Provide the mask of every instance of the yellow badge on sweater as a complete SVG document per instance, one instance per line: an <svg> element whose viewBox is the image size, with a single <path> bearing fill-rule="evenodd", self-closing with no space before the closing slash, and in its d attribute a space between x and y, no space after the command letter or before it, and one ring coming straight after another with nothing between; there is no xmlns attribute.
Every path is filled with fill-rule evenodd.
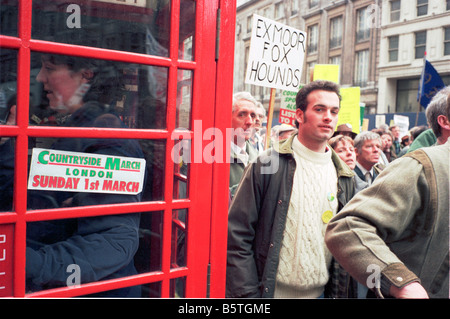
<svg viewBox="0 0 450 319"><path fill-rule="evenodd" d="M322 215L322 221L326 224L330 221L333 216L333 212L330 210L325 211Z"/></svg>

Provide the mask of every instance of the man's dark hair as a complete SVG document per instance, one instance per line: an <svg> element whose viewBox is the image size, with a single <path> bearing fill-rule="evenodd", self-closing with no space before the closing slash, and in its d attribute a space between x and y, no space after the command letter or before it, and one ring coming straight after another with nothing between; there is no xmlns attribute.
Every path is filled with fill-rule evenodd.
<svg viewBox="0 0 450 319"><path fill-rule="evenodd" d="M90 80L91 85L90 89L83 98L85 102L90 100L99 102L103 104L112 104L117 101L122 99L125 90L125 86L123 81L124 75L120 72L123 67L121 63L117 62L112 62L105 60L86 58L82 57L53 54L43 54L41 58L44 61L59 65L66 65L72 72L77 72L83 69L88 69L92 71L93 76Z"/></svg>
<svg viewBox="0 0 450 319"><path fill-rule="evenodd" d="M306 110L307 106L307 101L308 95L312 92L316 90L320 90L332 92L336 93L340 102L341 100L340 89L339 85L333 82L324 80L318 80L311 82L301 88L298 92L296 96L296 107L304 111ZM298 129L299 124L296 119L295 123Z"/></svg>
<svg viewBox="0 0 450 319"><path fill-rule="evenodd" d="M337 94L340 101L341 99L340 90L339 85L335 83L330 81L320 80L316 80L302 87L297 94L296 99L296 107L301 109L302 111L306 111L307 102L307 98L310 93L316 90L321 90L333 92Z"/></svg>

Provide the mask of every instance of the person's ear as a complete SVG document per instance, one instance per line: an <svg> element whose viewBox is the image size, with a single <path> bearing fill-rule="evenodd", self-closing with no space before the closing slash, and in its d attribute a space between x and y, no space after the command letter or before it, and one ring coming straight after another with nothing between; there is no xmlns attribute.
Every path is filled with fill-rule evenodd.
<svg viewBox="0 0 450 319"><path fill-rule="evenodd" d="M300 126L304 121L304 112L299 108L297 108L295 113L296 119Z"/></svg>
<svg viewBox="0 0 450 319"><path fill-rule="evenodd" d="M444 115L440 115L437 117L437 121L438 123L441 127L442 128L448 131L450 131L450 122L448 118Z"/></svg>

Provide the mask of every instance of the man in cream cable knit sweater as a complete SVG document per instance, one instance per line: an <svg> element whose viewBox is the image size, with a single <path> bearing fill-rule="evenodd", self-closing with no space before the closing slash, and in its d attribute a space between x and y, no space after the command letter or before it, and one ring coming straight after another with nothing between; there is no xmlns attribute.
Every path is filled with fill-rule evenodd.
<svg viewBox="0 0 450 319"><path fill-rule="evenodd" d="M325 295L325 288L331 279L332 257L324 242L324 234L327 223L346 203L353 195L353 173L339 158L327 144L328 139L333 135L338 119L340 104L339 86L334 83L326 81L314 81L301 89L296 96L296 119L298 123L298 134L266 151L247 167L229 211L229 224L227 270L227 297L269 297L292 298L318 298ZM326 294L327 297L337 297L335 286L334 295ZM345 296L350 297L347 292L340 290Z"/></svg>

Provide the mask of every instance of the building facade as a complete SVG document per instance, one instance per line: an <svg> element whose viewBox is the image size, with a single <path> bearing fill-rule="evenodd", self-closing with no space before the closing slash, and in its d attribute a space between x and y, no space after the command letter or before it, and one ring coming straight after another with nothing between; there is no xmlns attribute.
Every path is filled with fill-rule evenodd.
<svg viewBox="0 0 450 319"><path fill-rule="evenodd" d="M435 68L446 85L450 85L450 0L384 0L381 21L380 58L378 68L379 72L378 113L409 112L417 112L423 110L417 101L417 95L421 73L423 68L425 52L427 59Z"/></svg>
<svg viewBox="0 0 450 319"><path fill-rule="evenodd" d="M360 86L361 92L360 104L365 107L365 114L372 114L402 112L417 112L419 108L417 97L418 86L423 64L423 53L427 51L427 58L437 70L446 84L450 83L450 21L449 0L337 0L333 1L315 0L240 0L237 4L234 86L235 91L247 90L253 93L267 108L271 89L244 84L246 66L250 45L252 15L255 13L299 29L307 33L307 45L302 77L302 84L311 81L314 64L338 64L340 68L340 84L344 87ZM277 118L277 108L279 103L275 103L274 118Z"/></svg>
<svg viewBox="0 0 450 319"><path fill-rule="evenodd" d="M301 30L307 32L307 45L301 81L305 84L311 81L314 64L340 64L340 84L344 87L359 86L361 90L361 103L366 106L366 112L375 113L377 102L377 70L380 29L372 27L376 24L381 8L381 2L373 0L338 0L334 1L312 0L292 0L284 1L262 0L246 0L237 2L236 51L234 76L235 81L234 86L235 91L248 90L258 98L267 107L269 102L270 94L270 88L258 87L244 83L246 66L250 45L252 16L254 13ZM275 102L274 118L276 118L279 105Z"/></svg>

